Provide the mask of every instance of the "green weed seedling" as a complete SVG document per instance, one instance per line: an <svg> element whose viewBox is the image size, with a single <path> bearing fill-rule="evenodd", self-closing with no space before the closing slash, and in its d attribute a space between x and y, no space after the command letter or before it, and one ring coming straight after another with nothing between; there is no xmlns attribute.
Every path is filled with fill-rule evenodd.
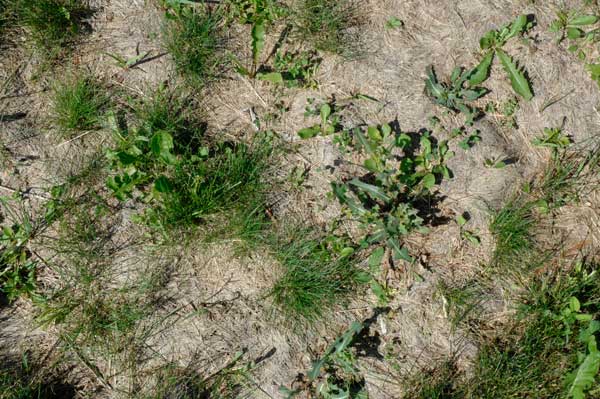
<svg viewBox="0 0 600 399"><path fill-rule="evenodd" d="M532 23L528 21L527 15L521 15L511 23L497 30L489 30L480 40L480 48L486 53L481 61L470 73L468 79L468 83L470 87L474 87L482 83L488 79L493 61L497 55L511 83L513 90L519 95L528 101L533 98L533 94L530 83L524 73L511 58L502 48L506 44L508 40L526 32L532 27Z"/></svg>
<svg viewBox="0 0 600 399"><path fill-rule="evenodd" d="M7 297L10 303L20 296L33 294L36 288L35 281L35 275L37 263L32 259L31 254L28 249L28 244L34 233L34 226L28 215L22 211L17 211L13 203L20 198L14 198L0 197L0 204L2 209L9 217L13 223L2 226L0 237L0 292Z"/></svg>
<svg viewBox="0 0 600 399"><path fill-rule="evenodd" d="M356 364L356 358L351 350L351 346L356 336L365 328L364 324L357 322L353 322L346 332L336 339L328 348L322 356L314 362L312 367L307 374L308 380L308 386L304 388L312 392L314 398L325 399L347 398L350 399L364 399L368 398L368 394L362 385L364 385L364 378L360 375L360 371ZM287 399L292 399L301 393L301 389L291 390L285 387L281 387L280 392L285 395Z"/></svg>
<svg viewBox="0 0 600 399"><path fill-rule="evenodd" d="M562 10L556 12L557 19L550 24L549 30L557 34L556 40L558 44L566 38L573 40L583 38L590 34L586 32L583 29L588 26L593 25L598 22L598 18L596 15L582 14L577 11L573 10L567 12Z"/></svg>
<svg viewBox="0 0 600 399"><path fill-rule="evenodd" d="M258 79L270 82L276 84L282 84L289 88L301 87L315 89L318 85L315 79L321 60L314 52L276 52L274 63L274 67L272 72L260 72L256 75Z"/></svg>
<svg viewBox="0 0 600 399"><path fill-rule="evenodd" d="M351 145L352 149L363 154L366 158L362 166L367 173L363 176L332 183L332 189L335 196L344 207L352 219L360 221L366 233L362 245L367 246L381 244L388 246L391 250L395 259L412 260L407 250L400 245L401 238L415 231L424 233L428 230L416 204L421 200L430 196L438 182L451 176L445 162L455 154L449 149L447 141L437 142L431 139L430 132L424 132L418 136L418 146L413 155L402 158L398 161L394 155L397 150L407 151L416 144L408 134L393 132L389 125L379 126L370 126L364 131L357 127L351 131L353 138Z"/></svg>
<svg viewBox="0 0 600 399"><path fill-rule="evenodd" d="M467 229L466 226L469 220L463 215L457 215L456 222L460 229L460 238L471 243L474 245L479 245L481 242L481 240L477 233Z"/></svg>
<svg viewBox="0 0 600 399"><path fill-rule="evenodd" d="M476 107L468 104L486 95L489 91L485 88L472 85L466 87L469 78L472 74L472 71L466 71L459 67L454 69L448 83L439 82L432 66L427 67L427 78L425 82L426 93L438 104L443 106L456 112L462 112L466 118L466 124L471 125L477 117L481 116L481 110Z"/></svg>
<svg viewBox="0 0 600 399"><path fill-rule="evenodd" d="M321 120L320 123L307 128L301 129L298 133L299 137L303 139L311 138L320 135L326 136L331 135L339 131L342 127L340 121L340 117L337 112L338 110L334 103L324 103L317 108ZM306 115L314 115L316 110L308 109Z"/></svg>
<svg viewBox="0 0 600 399"><path fill-rule="evenodd" d="M553 158L556 159L564 150L570 146L571 140L569 136L563 133L562 129L558 128L545 128L541 137L535 138L532 142L535 146L547 148L551 149Z"/></svg>
<svg viewBox="0 0 600 399"><path fill-rule="evenodd" d="M252 69L249 71L238 62L238 73L255 78L259 68L261 55L265 47L266 31L267 27L286 14L286 9L276 1L272 0L243 0L239 1L229 1L228 3L232 10L233 16L237 18L241 24L251 25Z"/></svg>

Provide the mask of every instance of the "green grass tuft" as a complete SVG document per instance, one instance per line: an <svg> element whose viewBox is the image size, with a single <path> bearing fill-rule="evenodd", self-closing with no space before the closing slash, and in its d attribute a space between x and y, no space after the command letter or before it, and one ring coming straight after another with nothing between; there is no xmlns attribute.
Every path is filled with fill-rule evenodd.
<svg viewBox="0 0 600 399"><path fill-rule="evenodd" d="M54 109L55 121L58 126L68 132L75 130L91 130L100 128L102 116L109 102L108 94L100 82L94 78L89 76L74 76L61 83L56 84L54 90Z"/></svg>
<svg viewBox="0 0 600 399"><path fill-rule="evenodd" d="M271 238L269 244L273 255L280 263L284 269L283 274L273 287L270 294L275 304L287 316L292 319L314 322L320 319L332 309L342 304L355 290L357 286L364 282L364 276L353 257L339 258L325 243L324 237L307 228L288 228L283 232Z"/></svg>
<svg viewBox="0 0 600 399"><path fill-rule="evenodd" d="M84 32L85 28L84 24L84 20L91 15L92 11L85 1L81 0L17 0L14 4L18 21L18 24L26 28L37 47L50 55L54 55L63 50L65 46L71 45L78 35Z"/></svg>
<svg viewBox="0 0 600 399"><path fill-rule="evenodd" d="M299 37L312 45L315 49L349 58L354 58L361 54L360 28L363 23L358 5L354 0L341 0L337 1L323 0L301 0L298 5L293 16Z"/></svg>
<svg viewBox="0 0 600 399"><path fill-rule="evenodd" d="M198 7L184 7L170 15L164 29L165 45L172 57L179 73L195 86L202 86L215 79L223 73L223 67L225 60L223 49L225 39L224 30L224 16L220 8L211 9L200 6Z"/></svg>

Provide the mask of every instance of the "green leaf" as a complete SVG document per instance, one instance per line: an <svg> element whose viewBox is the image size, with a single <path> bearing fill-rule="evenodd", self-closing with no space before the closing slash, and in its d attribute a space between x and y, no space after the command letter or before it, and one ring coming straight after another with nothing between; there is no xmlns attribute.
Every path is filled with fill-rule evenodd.
<svg viewBox="0 0 600 399"><path fill-rule="evenodd" d="M478 65L469 73L468 78L469 85L472 87L480 84L487 80L489 76L491 65L493 61L494 53L493 51L489 51L484 57Z"/></svg>
<svg viewBox="0 0 600 399"><path fill-rule="evenodd" d="M375 280L371 280L370 286L372 291L377 297L380 302L385 303L387 302L387 294L384 287L379 283Z"/></svg>
<svg viewBox="0 0 600 399"><path fill-rule="evenodd" d="M421 181L423 185L424 188L429 190L435 186L436 180L435 175L431 173L429 173L423 177Z"/></svg>
<svg viewBox="0 0 600 399"><path fill-rule="evenodd" d="M460 227L464 226L467 222L466 218L462 215L458 215L456 219L457 223Z"/></svg>
<svg viewBox="0 0 600 399"><path fill-rule="evenodd" d="M514 91L518 94L522 96L525 100L529 101L533 98L533 94L531 90L530 85L527 79L523 73L517 66L509 56L502 50L498 49L496 52L511 82Z"/></svg>
<svg viewBox="0 0 600 399"><path fill-rule="evenodd" d="M303 139L308 139L316 136L320 133L320 129L317 125L312 127L301 129L298 133L299 137Z"/></svg>
<svg viewBox="0 0 600 399"><path fill-rule="evenodd" d="M163 176L159 176L155 181L154 183L154 187L158 193L169 193L173 191L173 187L170 181L167 177Z"/></svg>
<svg viewBox="0 0 600 399"><path fill-rule="evenodd" d="M330 105L326 103L321 106L320 111L321 121L324 126L326 124L328 119L331 114L332 111Z"/></svg>
<svg viewBox="0 0 600 399"><path fill-rule="evenodd" d="M367 134L370 139L376 141L381 141L383 140L383 136L382 136L380 131L379 130L376 126L369 126L367 129Z"/></svg>
<svg viewBox="0 0 600 399"><path fill-rule="evenodd" d="M379 247L374 251L371 254L368 259L368 261L369 269L375 272L379 270L382 261L385 253L385 249L383 247Z"/></svg>
<svg viewBox="0 0 600 399"><path fill-rule="evenodd" d="M387 29L394 29L402 27L405 24L400 19L394 16L393 16L389 18L388 19L385 25Z"/></svg>
<svg viewBox="0 0 600 399"><path fill-rule="evenodd" d="M570 297L569 302L569 306L572 312L578 312L580 309L580 304L579 300L575 297Z"/></svg>
<svg viewBox="0 0 600 399"><path fill-rule="evenodd" d="M511 27L509 32L504 38L505 41L513 37L522 32L526 29L527 25L527 16L525 15L519 15L514 21L511 25Z"/></svg>
<svg viewBox="0 0 600 399"><path fill-rule="evenodd" d="M391 199L381 188L371 184L365 183L355 178L349 182L349 183L365 193L374 199L378 199L382 201L387 202L391 201Z"/></svg>
<svg viewBox="0 0 600 399"><path fill-rule="evenodd" d="M259 60L260 54L264 48L265 42L265 27L263 21L257 21L253 26L251 31L252 43L252 49L254 65L257 65Z"/></svg>
<svg viewBox="0 0 600 399"><path fill-rule="evenodd" d="M595 379L600 369L600 352L597 350L595 338L591 338L588 345L589 349L589 352L577 370L574 376L573 381L568 392L568 396L577 399L585 399L585 392L594 385Z"/></svg>
<svg viewBox="0 0 600 399"><path fill-rule="evenodd" d="M574 27L570 27L568 28L567 29L567 37L572 40L580 38L584 36L585 34L586 33L582 30L578 28Z"/></svg>
<svg viewBox="0 0 600 399"><path fill-rule="evenodd" d="M571 26L582 26L595 24L598 20L598 17L594 15L581 15L570 20L568 24Z"/></svg>
<svg viewBox="0 0 600 399"><path fill-rule="evenodd" d="M274 84L280 84L284 82L283 76L281 73L277 72L273 72L269 73L261 73L257 74L257 78L260 80L267 81Z"/></svg>
<svg viewBox="0 0 600 399"><path fill-rule="evenodd" d="M176 158L171 152L174 148L173 137L168 133L164 131L160 131L155 133L150 142L150 147L153 154L163 159L166 163L171 164L176 163Z"/></svg>

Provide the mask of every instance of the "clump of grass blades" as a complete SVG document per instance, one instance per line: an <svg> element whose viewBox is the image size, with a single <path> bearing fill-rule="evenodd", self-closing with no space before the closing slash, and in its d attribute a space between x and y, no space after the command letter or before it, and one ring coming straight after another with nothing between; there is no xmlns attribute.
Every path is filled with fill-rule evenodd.
<svg viewBox="0 0 600 399"><path fill-rule="evenodd" d="M600 315L600 306L597 299L600 294L600 275L593 272L595 265L583 265L583 273L575 268L565 275L561 269L540 275L528 282L528 288L522 295L515 320L505 329L497 331L493 339L484 341L475 360L475 364L470 376L458 374L452 362L445 363L440 372L424 376L417 375L418 382L410 397L423 398L467 399L486 398L551 398L568 397L569 384L567 376L579 367L578 353L585 353L587 345L577 338L585 329L585 324L575 321L575 316L569 323L564 311L569 305L571 298L578 298L582 308L580 314L589 315L589 320L597 320Z"/></svg>
<svg viewBox="0 0 600 399"><path fill-rule="evenodd" d="M185 157L176 165L171 178L172 190L161 200L160 213L164 224L168 226L185 226L212 221L223 221L231 233L234 223L250 223L244 218L255 209L254 216L259 219L263 217L266 204L266 191L264 175L269 166L267 157L271 151L270 145L259 140L252 145L241 144L217 144L205 160L190 155Z"/></svg>
<svg viewBox="0 0 600 399"><path fill-rule="evenodd" d="M314 322L320 319L329 311L339 305L352 294L359 285L364 282L364 275L353 257L338 257L325 243L324 237L308 228L288 228L282 232L268 238L268 243L274 257L279 261L283 268L283 275L275 284L270 293L276 306L289 318L310 322Z"/></svg>
<svg viewBox="0 0 600 399"><path fill-rule="evenodd" d="M341 0L337 1L323 0L301 0L296 8L294 15L295 24L299 37L308 42L316 49L349 58L360 56L361 48L361 42L358 35L362 21L358 4L353 0Z"/></svg>
<svg viewBox="0 0 600 399"><path fill-rule="evenodd" d="M54 112L56 124L60 127L68 132L75 130L91 130L101 128L101 121L104 111L108 104L109 100L106 90L98 80L90 76L73 76L64 81L56 84L54 90Z"/></svg>
<svg viewBox="0 0 600 399"><path fill-rule="evenodd" d="M109 208L104 204L95 204L87 200L65 200L65 212L59 213L56 225L56 237L45 244L53 270L61 277L57 284L42 291L36 303L38 307L38 321L43 325L56 325L59 329L61 338L67 346L78 348L93 348L104 354L115 354L126 350L136 332L138 322L146 317L150 311L150 304L140 292L142 285L139 280L128 284L119 283L112 262L118 251L118 246L112 241L113 225L107 215Z"/></svg>
<svg viewBox="0 0 600 399"><path fill-rule="evenodd" d="M507 270L518 268L526 268L530 265L526 263L532 260L531 255L535 247L535 243L532 235L537 223L534 213L536 203L519 196L510 201L495 214L489 229L496 239L496 247L493 254L492 262L494 266Z"/></svg>
<svg viewBox="0 0 600 399"><path fill-rule="evenodd" d="M224 15L220 7L214 8L199 6L197 7L182 7L170 14L164 29L165 44L167 49L172 56L177 69L189 82L196 86L202 86L218 77L222 72L225 58L223 54L224 38Z"/></svg>
<svg viewBox="0 0 600 399"><path fill-rule="evenodd" d="M92 11L84 0L38 0L34 1L26 0L17 0L14 4L18 20L18 24L27 28L32 39L40 49L51 55L61 51L66 46L72 43L77 36L84 31L84 19L90 16Z"/></svg>
<svg viewBox="0 0 600 399"><path fill-rule="evenodd" d="M60 381L56 377L50 376L46 378L39 378L47 376L41 376L39 366L29 364L27 356L23 356L21 367L12 367L7 370L0 370L0 398L5 399L32 399L37 398L54 399L71 398L75 396L75 391L73 387Z"/></svg>

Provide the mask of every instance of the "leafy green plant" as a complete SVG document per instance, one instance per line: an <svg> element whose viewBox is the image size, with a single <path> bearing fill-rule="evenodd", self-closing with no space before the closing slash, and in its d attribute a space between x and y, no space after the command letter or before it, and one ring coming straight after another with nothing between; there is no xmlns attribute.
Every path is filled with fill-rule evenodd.
<svg viewBox="0 0 600 399"><path fill-rule="evenodd" d="M240 217L256 213L247 207L264 208L264 186L261 176L268 166L267 160L272 148L268 137L257 137L252 145L241 144L211 143L204 138L204 131L201 124L196 126L182 116L176 101L158 93L150 104L141 107L137 126L128 127L113 123L116 142L116 147L106 152L113 173L107 180L107 186L116 198L122 201L132 199L151 205L142 215L142 220L164 231L173 228L203 224L225 211L238 212ZM231 214L227 220L232 223L235 219Z"/></svg>
<svg viewBox="0 0 600 399"><path fill-rule="evenodd" d="M513 90L519 95L528 101L534 96L529 82L524 73L511 58L502 48L506 44L508 40L528 31L531 28L532 24L526 15L519 15L512 23L508 24L497 30L489 30L480 40L480 48L486 53L481 61L470 73L468 80L469 86L474 87L484 82L489 76L491 67L495 56L498 57L511 83Z"/></svg>
<svg viewBox="0 0 600 399"><path fill-rule="evenodd" d="M164 28L164 34L165 46L173 58L177 70L195 86L202 86L219 77L223 72L227 59L224 51L225 41L225 15L222 7L209 7L203 4L192 3L193 6L179 3L168 3L166 14L167 21Z"/></svg>
<svg viewBox="0 0 600 399"><path fill-rule="evenodd" d="M388 18L385 25L386 29L391 30L400 28L404 26L404 22L398 18L394 16Z"/></svg>
<svg viewBox="0 0 600 399"><path fill-rule="evenodd" d="M255 78L259 66L261 54L264 49L267 27L286 13L286 9L275 0L243 0L239 1L228 1L228 4L232 11L233 16L238 19L241 23L251 25L252 69L249 72L240 67L240 72Z"/></svg>
<svg viewBox="0 0 600 399"><path fill-rule="evenodd" d="M460 235L462 239L470 242L475 245L479 245L481 242L481 240L477 233L467 229L466 226L469 220L463 215L457 215L456 221L460 229Z"/></svg>
<svg viewBox="0 0 600 399"><path fill-rule="evenodd" d="M586 33L583 29L584 27L595 24L598 20L597 15L582 14L575 10L567 11L560 10L556 12L557 19L551 22L549 29L550 31L558 34L556 40L558 44L566 38L573 40L585 37Z"/></svg>
<svg viewBox="0 0 600 399"><path fill-rule="evenodd" d="M314 52L297 52L293 53L289 52L278 52L275 56L274 67L272 72L260 72L256 75L258 79L267 81L277 84L283 84L288 87L316 88L317 84L314 77L316 74L321 61Z"/></svg>
<svg viewBox="0 0 600 399"><path fill-rule="evenodd" d="M418 137L418 146L413 154L397 160L394 154L398 149L407 152L415 145L412 137L403 133L393 132L389 125L369 126L364 133L359 127L352 130L352 140L350 144L353 149L366 157L362 166L366 172L363 176L332 183L333 193L352 219L359 221L366 234L362 241L363 246L383 244L389 247L392 251L394 258L399 259L411 260L407 250L401 246L400 239L413 231L426 232L425 220L420 214L417 204L430 196L438 182L444 178L450 178L451 174L445 163L455 154L449 150L447 141L433 141L430 132L422 132Z"/></svg>
<svg viewBox="0 0 600 399"><path fill-rule="evenodd" d="M467 124L472 124L475 119L481 115L481 110L474 106L468 104L484 96L488 91L486 88L474 86L465 87L469 78L472 74L472 71L464 71L463 68L458 67L454 69L448 83L439 82L432 66L427 67L427 78L425 82L426 93L438 104L457 112L461 112L465 115Z"/></svg>
<svg viewBox="0 0 600 399"><path fill-rule="evenodd" d="M597 82L600 88L600 63L591 63L585 65L586 70L590 73L592 80Z"/></svg>
<svg viewBox="0 0 600 399"><path fill-rule="evenodd" d="M55 119L58 126L68 132L75 130L91 130L100 128L102 116L109 103L109 98L106 90L98 80L91 76L83 75L74 75L61 82L56 82L54 89L54 98L53 102Z"/></svg>
<svg viewBox="0 0 600 399"><path fill-rule="evenodd" d="M320 117L320 123L307 128L302 129L298 132L299 138L306 139L314 137L320 134L324 136L330 135L340 130L341 128L340 118L336 111L337 111L335 104L331 103L323 103L318 109L318 113ZM307 114L312 115L313 111L308 111Z"/></svg>
<svg viewBox="0 0 600 399"><path fill-rule="evenodd" d="M550 148L555 159L560 153L570 146L571 140L568 136L564 134L561 128L544 128L543 135L534 139L532 143L536 146L541 147Z"/></svg>
<svg viewBox="0 0 600 399"><path fill-rule="evenodd" d="M28 247L28 243L34 234L35 230L33 223L27 213L16 209L14 203L19 198L14 198L0 197L0 204L3 210L12 222L3 226L0 236L0 290L7 298L11 302L20 296L33 294L36 287L36 270L37 264L33 259Z"/></svg>
<svg viewBox="0 0 600 399"><path fill-rule="evenodd" d="M308 386L303 388L312 391L315 398L326 399L346 398L351 399L366 399L368 396L366 390L360 385L364 385L364 379L360 376L360 371L356 365L356 359L351 350L352 343L356 337L365 327L364 323L353 322L347 330L330 345L320 358L315 361L311 370L307 373L308 379ZM291 390L281 386L280 392L287 395L288 399L293 398L301 392L300 390Z"/></svg>
<svg viewBox="0 0 600 399"><path fill-rule="evenodd" d="M359 35L360 27L363 23L359 5L355 0L340 0L336 1L322 0L300 0L292 13L292 18L296 33L299 38L311 44L315 49L349 58L357 57L362 51Z"/></svg>

